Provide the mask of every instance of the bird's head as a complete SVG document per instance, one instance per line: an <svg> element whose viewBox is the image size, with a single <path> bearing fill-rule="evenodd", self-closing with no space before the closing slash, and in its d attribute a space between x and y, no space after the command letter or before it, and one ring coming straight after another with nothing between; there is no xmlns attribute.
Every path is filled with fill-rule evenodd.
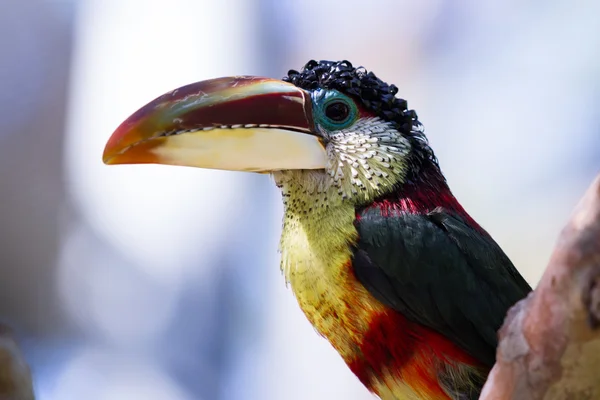
<svg viewBox="0 0 600 400"><path fill-rule="evenodd" d="M396 97L397 88L384 82L363 68L354 68L350 62L309 61L300 72L293 70L282 80L257 77L241 76L207 80L182 87L157 98L137 111L119 126L107 143L103 157L106 164L130 164L153 163L216 169L272 173L279 187L291 186L306 193L323 193L341 201L351 201L356 204L365 203L410 181L419 180L420 174L437 167L437 162L423 133L415 112L408 109L406 101Z"/></svg>

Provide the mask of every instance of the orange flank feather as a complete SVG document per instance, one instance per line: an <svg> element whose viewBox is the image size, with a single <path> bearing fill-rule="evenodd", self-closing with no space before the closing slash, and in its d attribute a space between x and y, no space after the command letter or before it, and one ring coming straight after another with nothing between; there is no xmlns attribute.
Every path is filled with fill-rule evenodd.
<svg viewBox="0 0 600 400"><path fill-rule="evenodd" d="M406 392L413 392L421 398L428 399L451 399L440 384L440 373L447 373L447 368L456 369L478 365L474 359L443 336L423 326L409 321L401 314L393 310L387 310L372 317L369 330L364 336L362 342L359 346L360 352L357 356L349 365L352 370L366 386L377 392L387 390L399 397L402 389ZM386 377L383 382L374 381L377 376Z"/></svg>

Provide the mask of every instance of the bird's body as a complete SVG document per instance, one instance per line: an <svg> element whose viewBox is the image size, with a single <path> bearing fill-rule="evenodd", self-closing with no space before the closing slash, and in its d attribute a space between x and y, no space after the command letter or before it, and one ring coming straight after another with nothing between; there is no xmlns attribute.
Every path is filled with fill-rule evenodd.
<svg viewBox="0 0 600 400"><path fill-rule="evenodd" d="M488 363L479 361L446 337L432 329L410 320L379 300L364 285L355 274L355 254L359 249L360 237L358 227L371 224L372 215L385 219L403 215L425 215L440 207L470 221L480 229L455 199L443 181L438 182L438 187L426 194L408 185L389 196L384 196L365 207L357 207L345 202L331 203L327 198L335 194L319 192L317 175L302 181L313 181L314 186L294 187L297 180L275 174L275 179L284 194L285 214L280 248L282 254L281 267L305 315L318 332L328 340L363 384L383 399L452 399L457 392L463 394L462 398L476 398L490 366ZM305 170L302 174L313 174Z"/></svg>
<svg viewBox="0 0 600 400"><path fill-rule="evenodd" d="M341 203L336 207L320 207L315 216L307 217L312 204L318 204L317 197L296 193L291 188L288 203L297 198L306 199L306 203L300 201L301 207L293 208L286 207L283 234L281 241L282 268L303 312L317 331L329 341L363 384L383 399L450 399L449 393L455 392L452 385L475 395L487 371L486 367L442 335L424 326L413 322L375 298L356 277L353 265L353 255L355 246L358 241L358 232L355 225L362 211ZM388 209L384 203L373 207L373 212L425 212L433 205L417 203L407 198L405 204L408 208Z"/></svg>
<svg viewBox="0 0 600 400"><path fill-rule="evenodd" d="M105 161L111 163L155 163L271 173L282 194L285 212L280 246L281 268L308 320L335 348L361 382L383 400L419 399L475 400L495 359L496 335L508 308L532 290L489 234L470 217L451 192L414 111L407 109L405 101L395 97L397 90L361 68L354 68L349 62L311 61L300 71L290 71L284 82L254 77L225 78L196 83L161 96L138 111L120 126L106 146Z"/></svg>

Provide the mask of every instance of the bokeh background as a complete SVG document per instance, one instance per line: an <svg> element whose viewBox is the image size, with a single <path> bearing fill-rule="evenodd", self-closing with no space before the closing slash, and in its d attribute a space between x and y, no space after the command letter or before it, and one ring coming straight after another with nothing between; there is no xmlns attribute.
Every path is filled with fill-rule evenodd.
<svg viewBox="0 0 600 400"><path fill-rule="evenodd" d="M368 2L345 0L1 0L0 13L0 318L13 326L32 368L38 400L126 400L335 399L364 400L372 398L351 374L334 351L306 322L279 271L277 247L282 210L278 193L266 176L154 166L105 167L101 162L102 147L116 126L137 108L162 93L186 83L230 74L252 74L278 77L312 59L347 59L377 73L383 80L395 83L419 114L455 194L475 218L488 229L531 283L536 284L559 232L575 204L600 167L600 2L545 0L373 0Z"/></svg>

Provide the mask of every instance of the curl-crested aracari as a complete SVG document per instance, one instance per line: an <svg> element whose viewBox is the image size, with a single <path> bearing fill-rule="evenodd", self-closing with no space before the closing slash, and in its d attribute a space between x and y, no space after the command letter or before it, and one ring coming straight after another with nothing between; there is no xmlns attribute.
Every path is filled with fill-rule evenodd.
<svg viewBox="0 0 600 400"><path fill-rule="evenodd" d="M281 241L281 267L305 315L321 335L328 339L362 383L383 399L476 399L495 359L496 333L510 307L532 290L490 235L471 218L451 193L415 112L407 108L407 101L396 97L397 88L378 79L374 74L347 62L311 61L300 71L291 70L283 81L257 77L239 76L198 82L167 93L138 110L117 128L105 147L104 162L108 164L155 163L217 169L270 173L282 193L285 211Z"/></svg>

